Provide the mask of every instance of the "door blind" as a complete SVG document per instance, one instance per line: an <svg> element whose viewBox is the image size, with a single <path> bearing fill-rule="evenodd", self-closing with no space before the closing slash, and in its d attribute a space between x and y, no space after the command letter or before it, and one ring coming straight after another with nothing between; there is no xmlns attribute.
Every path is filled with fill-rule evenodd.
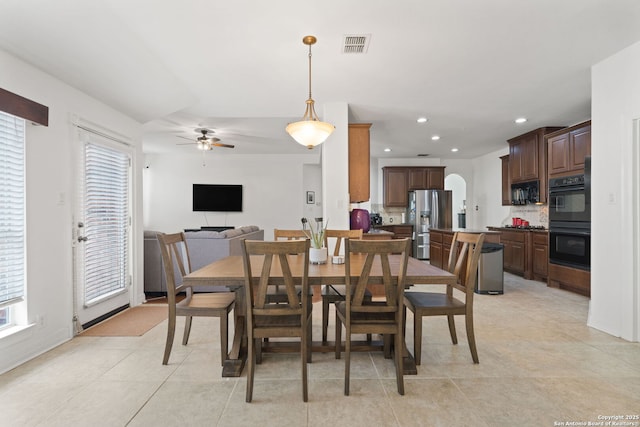
<svg viewBox="0 0 640 427"><path fill-rule="evenodd" d="M127 286L129 250L129 202L128 197L129 175L129 155L108 147L86 142L84 155L85 159L84 223L85 251L84 266L85 288L85 306L122 290Z"/></svg>
<svg viewBox="0 0 640 427"><path fill-rule="evenodd" d="M24 170L24 154L25 120L0 111L0 308L22 300L24 294L25 272L25 204L24 191L25 187Z"/></svg>

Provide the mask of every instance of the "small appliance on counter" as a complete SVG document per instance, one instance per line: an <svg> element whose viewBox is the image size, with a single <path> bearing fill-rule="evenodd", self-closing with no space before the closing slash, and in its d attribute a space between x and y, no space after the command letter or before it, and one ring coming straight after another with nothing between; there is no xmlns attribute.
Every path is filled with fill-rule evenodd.
<svg viewBox="0 0 640 427"><path fill-rule="evenodd" d="M372 227L374 227L378 225L382 225L383 219L382 221L382 216L378 213L371 213L370 216L370 223Z"/></svg>
<svg viewBox="0 0 640 427"><path fill-rule="evenodd" d="M371 219L368 211L364 209L360 209L356 208L351 211L350 220L350 229L355 230L359 229L363 230L363 233L367 233L370 229L371 223Z"/></svg>

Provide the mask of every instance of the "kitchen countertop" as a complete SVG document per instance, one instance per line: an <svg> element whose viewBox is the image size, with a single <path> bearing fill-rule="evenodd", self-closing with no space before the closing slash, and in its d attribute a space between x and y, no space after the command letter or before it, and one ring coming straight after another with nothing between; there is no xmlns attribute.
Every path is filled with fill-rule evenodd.
<svg viewBox="0 0 640 427"><path fill-rule="evenodd" d="M496 234L500 232L498 231L486 230L477 229L457 228L433 228L430 230L450 233L454 233L458 232L469 233L480 234L478 233L492 234Z"/></svg>
<svg viewBox="0 0 640 427"><path fill-rule="evenodd" d="M546 233L550 230L547 229L531 228L528 229L526 228L508 227L500 226L496 227L490 226L487 228L495 230L500 230L494 232L506 231L527 232L533 232Z"/></svg>
<svg viewBox="0 0 640 427"><path fill-rule="evenodd" d="M386 234L393 235L394 233L384 230L378 230L374 228L372 228L366 233L364 234Z"/></svg>
<svg viewBox="0 0 640 427"><path fill-rule="evenodd" d="M383 228L397 226L409 226L413 227L413 224L411 223L384 223L386 224L374 225L373 228Z"/></svg>

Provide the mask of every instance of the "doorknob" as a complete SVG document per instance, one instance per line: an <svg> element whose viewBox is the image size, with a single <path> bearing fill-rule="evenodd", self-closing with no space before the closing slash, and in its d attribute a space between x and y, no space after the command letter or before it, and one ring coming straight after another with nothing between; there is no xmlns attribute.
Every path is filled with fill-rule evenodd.
<svg viewBox="0 0 640 427"><path fill-rule="evenodd" d="M78 236L77 240L79 241L77 242L83 242L88 240L89 239L85 236Z"/></svg>

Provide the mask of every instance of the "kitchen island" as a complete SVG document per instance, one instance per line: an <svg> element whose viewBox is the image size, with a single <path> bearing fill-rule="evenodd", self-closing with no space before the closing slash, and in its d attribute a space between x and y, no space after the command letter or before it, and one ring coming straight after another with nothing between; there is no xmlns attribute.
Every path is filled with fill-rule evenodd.
<svg viewBox="0 0 640 427"><path fill-rule="evenodd" d="M430 256L430 264L445 269L447 265L453 237L456 232L475 233L485 233L485 243L500 243L500 232L487 230L460 228L430 228L430 248L429 252Z"/></svg>

